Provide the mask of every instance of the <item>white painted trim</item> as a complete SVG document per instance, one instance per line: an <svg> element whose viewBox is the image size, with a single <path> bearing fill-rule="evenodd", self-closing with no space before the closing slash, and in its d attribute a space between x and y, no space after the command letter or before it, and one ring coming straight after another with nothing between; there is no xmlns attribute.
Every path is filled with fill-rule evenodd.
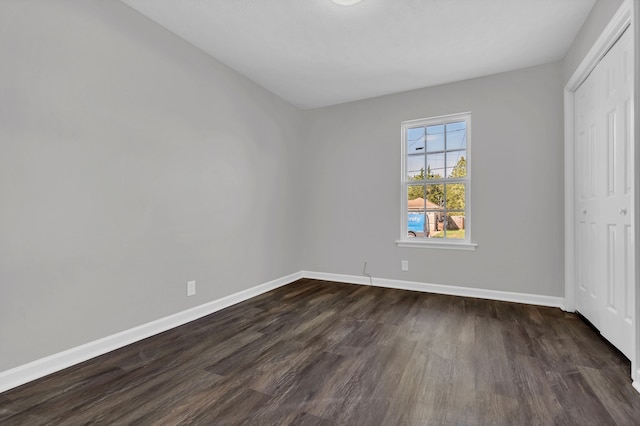
<svg viewBox="0 0 640 426"><path fill-rule="evenodd" d="M301 271L302 278L305 278L319 280L335 282L351 284L364 285L370 286L374 279L372 277L371 279L367 276L360 276L340 274L320 272L308 271Z"/></svg>
<svg viewBox="0 0 640 426"><path fill-rule="evenodd" d="M574 102L575 94L565 89L564 92L564 110L565 132L564 155L564 197L565 235L564 239L565 243L564 253L565 257L565 310L568 312L575 312L575 278L576 274L575 253L575 195L574 191L575 185L575 168L574 159L575 155L574 138L574 115L575 111Z"/></svg>
<svg viewBox="0 0 640 426"><path fill-rule="evenodd" d="M381 278L371 278L372 286L423 292L494 300L537 305L560 308L564 310L564 299L560 297L510 292L495 290L473 288L467 287L425 283L410 281L385 279ZM307 271L301 271L302 277L307 278L329 281L342 282L351 284L366 285L370 285L368 277Z"/></svg>
<svg viewBox="0 0 640 426"><path fill-rule="evenodd" d="M379 287L493 300L538 305L564 309L564 298L558 297L455 286L378 278L372 278L370 283L370 277L308 271L301 271L210 302L133 328L26 364L0 373L0 393L90 359L206 316L243 301L304 278L360 285L371 285ZM633 386L640 391L640 382L635 381Z"/></svg>
<svg viewBox="0 0 640 426"><path fill-rule="evenodd" d="M298 272L233 294L139 326L90 342L17 367L0 373L0 393L42 377L149 337L198 319L259 295L288 284L302 278L302 274Z"/></svg>
<svg viewBox="0 0 640 426"><path fill-rule="evenodd" d="M565 295L566 311L575 311L575 277L576 273L575 248L575 221L574 214L575 206L574 131L574 100L576 91L603 57L615 43L627 27L635 33L634 42L635 67L634 72L636 78L634 92L634 111L637 107L639 93L637 85L640 80L638 76L639 61L638 56L639 48L637 40L638 31L636 28L639 18L637 1L625 0L575 71L564 88L564 122L565 132L564 151L565 181L564 185L565 193ZM640 318L640 274L638 274L640 263L636 252L635 278L635 337L634 353L631 360L632 364L631 377L634 381L634 388L640 392L640 328L637 323ZM637 192L638 188L634 184L632 208L634 218L635 248L640 237L640 225L637 213L639 202ZM639 143L637 128L640 122L637 111L635 111L635 122L632 128L632 134L635 141L634 147ZM634 159L634 174L636 183L640 172L640 156L635 150Z"/></svg>
<svg viewBox="0 0 640 426"><path fill-rule="evenodd" d="M633 125L631 129L633 141L634 159L634 189L633 195L635 250L636 250L635 263L635 356L632 360L632 376L634 388L640 393L640 326L637 324L640 319L640 258L638 255L638 250L640 239L640 219L638 214L640 211L640 198L637 193L640 173L640 149L636 149L640 144L640 34L640 4L636 1L625 0L631 4L632 14L630 31L633 31L633 36L634 72L635 78L633 83L634 87L634 101L632 104L633 114Z"/></svg>
<svg viewBox="0 0 640 426"><path fill-rule="evenodd" d="M617 40L631 23L632 13L632 8L631 1L626 0L620 7L609 23L586 55L569 80L564 89L570 92L575 92L578 88Z"/></svg>
<svg viewBox="0 0 640 426"><path fill-rule="evenodd" d="M471 251L475 250L478 245L474 243L462 242L446 241L438 242L431 240L425 240L419 239L414 241L412 240L398 240L395 242L398 247L413 248L425 248L438 249L461 250Z"/></svg>

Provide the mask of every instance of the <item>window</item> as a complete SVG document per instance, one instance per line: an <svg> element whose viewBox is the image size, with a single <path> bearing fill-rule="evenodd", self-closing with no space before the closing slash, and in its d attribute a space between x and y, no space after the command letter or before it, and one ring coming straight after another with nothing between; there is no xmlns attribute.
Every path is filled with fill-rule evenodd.
<svg viewBox="0 0 640 426"><path fill-rule="evenodd" d="M397 244L401 246L468 249L474 249L476 245L470 242L470 212L469 208L470 190L470 159L471 113L449 115L402 122L402 200L401 237Z"/></svg>

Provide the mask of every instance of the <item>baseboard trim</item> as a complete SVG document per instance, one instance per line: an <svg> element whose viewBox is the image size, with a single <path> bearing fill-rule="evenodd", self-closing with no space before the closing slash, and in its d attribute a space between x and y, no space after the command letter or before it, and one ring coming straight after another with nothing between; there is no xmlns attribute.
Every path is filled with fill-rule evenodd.
<svg viewBox="0 0 640 426"><path fill-rule="evenodd" d="M416 282L411 281L395 280L379 278L372 278L360 276L327 273L308 271L302 271L301 273L304 278L350 283L350 284L369 285L380 287L449 295L469 297L493 300L560 308L564 310L564 298L540 295L474 288Z"/></svg>
<svg viewBox="0 0 640 426"><path fill-rule="evenodd" d="M564 298L556 297L435 284L340 274L306 271L300 271L189 309L91 342L37 360L0 373L0 393L93 358L198 319L233 305L304 278L406 290L495 300L563 308ZM640 383L636 381L633 386L640 391Z"/></svg>
<svg viewBox="0 0 640 426"><path fill-rule="evenodd" d="M37 360L0 373L0 393L93 358L179 326L198 319L259 295L288 284L302 278L302 274L298 272L253 287L233 294L177 313L79 346Z"/></svg>
<svg viewBox="0 0 640 426"><path fill-rule="evenodd" d="M302 278L390 288L440 294L469 297L553 307L564 309L564 298L556 297L464 287L367 277L362 276L306 271L300 271L210 302L94 341L37 360L0 373L0 393L11 389L141 340L193 321L264 293L291 283ZM633 388L640 393L640 370L638 370L637 379L632 382Z"/></svg>

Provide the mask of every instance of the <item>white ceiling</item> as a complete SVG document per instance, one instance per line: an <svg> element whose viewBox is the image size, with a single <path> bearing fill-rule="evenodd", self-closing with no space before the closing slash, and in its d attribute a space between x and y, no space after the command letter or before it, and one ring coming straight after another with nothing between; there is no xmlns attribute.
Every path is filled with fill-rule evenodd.
<svg viewBox="0 0 640 426"><path fill-rule="evenodd" d="M171 31L282 98L301 108L314 108L482 76L562 60L596 0L364 0L355 6L339 6L328 0L121 0Z"/></svg>

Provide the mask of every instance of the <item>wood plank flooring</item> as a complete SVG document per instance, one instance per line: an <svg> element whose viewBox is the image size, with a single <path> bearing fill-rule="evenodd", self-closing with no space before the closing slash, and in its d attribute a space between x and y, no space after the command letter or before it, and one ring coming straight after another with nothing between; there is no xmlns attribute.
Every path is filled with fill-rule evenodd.
<svg viewBox="0 0 640 426"><path fill-rule="evenodd" d="M311 280L301 280L196 321L0 394L0 425L100 424L331 425L530 425L629 425L640 424L640 395L631 387L629 362L577 316L551 308Z"/></svg>

